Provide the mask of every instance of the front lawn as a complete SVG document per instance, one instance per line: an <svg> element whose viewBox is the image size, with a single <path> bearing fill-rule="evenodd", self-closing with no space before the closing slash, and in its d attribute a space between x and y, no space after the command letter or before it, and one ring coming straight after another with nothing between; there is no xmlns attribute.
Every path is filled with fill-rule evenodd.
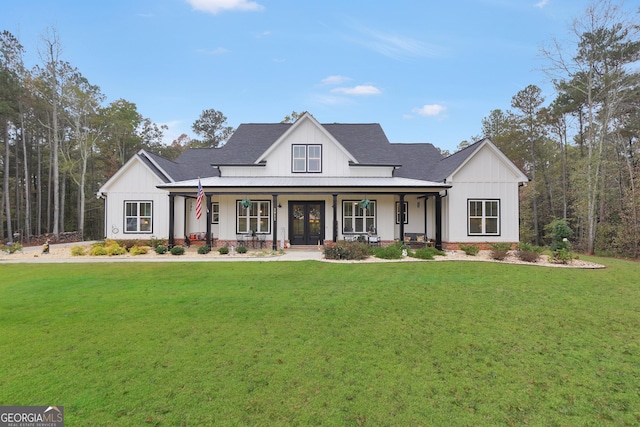
<svg viewBox="0 0 640 427"><path fill-rule="evenodd" d="M64 405L66 425L167 425L252 425L275 426L302 425L476 425L637 425L640 421L640 264L625 261L596 259L609 267L602 270L583 270L473 262L334 264L315 262L25 264L0 265L0 405Z"/></svg>

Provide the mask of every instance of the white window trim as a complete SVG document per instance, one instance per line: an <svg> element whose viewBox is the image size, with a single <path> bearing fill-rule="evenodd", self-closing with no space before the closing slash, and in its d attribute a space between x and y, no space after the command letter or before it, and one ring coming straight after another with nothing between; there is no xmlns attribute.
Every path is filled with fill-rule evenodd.
<svg viewBox="0 0 640 427"><path fill-rule="evenodd" d="M124 200L124 220L123 229L125 234L149 234L153 233L153 201L149 200ZM137 210L136 208L137 216L127 216L127 204L137 204ZM140 208L141 204L149 204L150 206L151 214L147 216L148 215L140 215L141 210ZM141 219L148 218L149 224L149 230L140 230ZM128 226L128 219L136 218L136 230L129 230L127 224Z"/></svg>
<svg viewBox="0 0 640 427"><path fill-rule="evenodd" d="M211 218L212 224L219 224L220 207L220 203L218 202L212 202L211 205L211 210L212 208L211 214Z"/></svg>
<svg viewBox="0 0 640 427"><path fill-rule="evenodd" d="M292 173L322 173L323 162L322 161L322 144L292 144L291 161L291 169ZM309 153L311 147L318 147L320 151L319 156L311 157ZM304 157L300 156L296 156L295 149L300 147L304 148ZM309 163L314 160L319 161L319 168L312 170ZM304 169L296 169L296 160L304 160Z"/></svg>
<svg viewBox="0 0 640 427"><path fill-rule="evenodd" d="M409 223L408 202L404 201L405 208L404 213L404 224L408 224ZM400 202L398 201L397 200L395 204L396 208L396 224L400 224Z"/></svg>
<svg viewBox="0 0 640 427"><path fill-rule="evenodd" d="M373 225L373 229L377 229L377 204L375 200L370 200L370 205L368 209L363 209L358 206L360 200L343 200L342 205L342 226L343 234L362 234L367 233L372 230L368 230L366 224L368 218L372 218ZM345 228L345 218L351 218L351 222L354 226L354 230L346 231ZM356 219L362 218L362 223L363 229L361 230L355 229ZM348 204L352 205L352 210L353 214L349 217L346 216L346 210L345 206ZM363 215L358 215L358 211L362 211Z"/></svg>
<svg viewBox="0 0 640 427"><path fill-rule="evenodd" d="M245 234L253 232L257 234L270 234L271 220L271 201L267 200L251 200L252 206L251 208L243 208L241 204L243 200L236 200L236 234ZM240 218L246 218L247 230L240 230ZM251 218L256 218L257 229L252 231L250 227ZM260 229L261 219L266 219L266 230ZM260 212L259 207L261 203L266 203L267 205L265 212ZM250 213L256 205L256 215L251 216Z"/></svg>
<svg viewBox="0 0 640 427"><path fill-rule="evenodd" d="M500 199L467 199L467 234L470 236L501 236L501 206ZM488 219L497 219L497 228L496 232L486 232L486 224ZM482 211L481 215L471 215L471 204L476 202L482 203ZM480 219L482 231L477 233L471 231L471 219ZM492 215L490 216L486 214L487 210L487 203L497 203L497 215Z"/></svg>

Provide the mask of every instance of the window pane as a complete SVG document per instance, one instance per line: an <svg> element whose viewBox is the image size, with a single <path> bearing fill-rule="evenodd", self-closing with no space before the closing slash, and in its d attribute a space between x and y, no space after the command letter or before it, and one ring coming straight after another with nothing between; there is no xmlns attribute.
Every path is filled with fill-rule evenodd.
<svg viewBox="0 0 640 427"><path fill-rule="evenodd" d="M126 216L137 216L137 203L126 203Z"/></svg>
<svg viewBox="0 0 640 427"><path fill-rule="evenodd" d="M484 231L488 234L498 234L498 222L497 218L487 218L485 224L486 222L486 231Z"/></svg>
<svg viewBox="0 0 640 427"><path fill-rule="evenodd" d="M133 217L130 217L126 219L126 231L130 232L134 232L137 231L137 218Z"/></svg>
<svg viewBox="0 0 640 427"><path fill-rule="evenodd" d="M343 232L350 233L348 232L353 232L353 225L352 218L348 217L345 217L344 220L343 224L344 230Z"/></svg>
<svg viewBox="0 0 640 427"><path fill-rule="evenodd" d="M145 203L140 203L140 215L143 216L151 216L151 203L147 202Z"/></svg>
<svg viewBox="0 0 640 427"><path fill-rule="evenodd" d="M486 216L492 216L497 217L498 215L498 202L496 201L491 201L486 203Z"/></svg>
<svg viewBox="0 0 640 427"><path fill-rule="evenodd" d="M469 208L470 216L482 216L482 202L476 201L471 201L469 205Z"/></svg>
<svg viewBox="0 0 640 427"><path fill-rule="evenodd" d="M144 217L140 219L140 231L147 232L151 231L151 218L149 217Z"/></svg>
<svg viewBox="0 0 640 427"><path fill-rule="evenodd" d="M305 172L305 159L294 159L293 167L293 171L296 172Z"/></svg>
<svg viewBox="0 0 640 427"><path fill-rule="evenodd" d="M480 218L471 218L469 222L470 226L470 230L469 230L471 234L478 234L482 233L482 219Z"/></svg>
<svg viewBox="0 0 640 427"><path fill-rule="evenodd" d="M364 226L363 218L361 217L356 217L355 220L355 232L361 232L361 233L365 231Z"/></svg>
<svg viewBox="0 0 640 427"><path fill-rule="evenodd" d="M238 220L238 232L241 233L246 233L248 232L247 221L246 217L239 217Z"/></svg>
<svg viewBox="0 0 640 427"><path fill-rule="evenodd" d="M320 168L321 163L319 159L309 159L309 163L308 172L321 172L321 166Z"/></svg>
<svg viewBox="0 0 640 427"><path fill-rule="evenodd" d="M313 146L309 146L309 158L315 158L319 159L321 156L321 146L315 145Z"/></svg>

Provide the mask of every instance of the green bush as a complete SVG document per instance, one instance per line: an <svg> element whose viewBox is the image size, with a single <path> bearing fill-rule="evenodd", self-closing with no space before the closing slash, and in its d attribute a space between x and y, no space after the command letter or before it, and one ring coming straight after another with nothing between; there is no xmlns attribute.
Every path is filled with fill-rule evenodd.
<svg viewBox="0 0 640 427"><path fill-rule="evenodd" d="M553 221L548 225L544 228L547 230L547 236L551 238L551 242L550 249L554 252L560 249L565 249L570 250L570 245L569 238L573 236L573 231L568 225L566 220L562 219L558 219Z"/></svg>
<svg viewBox="0 0 640 427"><path fill-rule="evenodd" d="M108 254L107 249L103 244L94 244L88 253L91 256L105 256Z"/></svg>
<svg viewBox="0 0 640 427"><path fill-rule="evenodd" d="M554 250L552 261L556 263L564 264L568 264L570 262L574 259L574 257L572 253L569 249L559 249L555 251Z"/></svg>
<svg viewBox="0 0 640 427"><path fill-rule="evenodd" d="M135 245L131 247L130 246L129 252L132 256L147 254L149 248L146 246Z"/></svg>
<svg viewBox="0 0 640 427"><path fill-rule="evenodd" d="M403 248L398 244L394 244L384 247L376 247L373 252L375 257L382 259L401 259L403 256Z"/></svg>
<svg viewBox="0 0 640 427"><path fill-rule="evenodd" d="M372 250L368 244L359 242L341 241L336 243L327 241L324 245L324 255L326 259L331 259L338 260L342 259L347 260L360 260L365 259L372 255Z"/></svg>
<svg viewBox="0 0 640 427"><path fill-rule="evenodd" d="M161 245L159 245L155 247L155 251L156 253L162 255L160 254L165 254L168 250L167 246Z"/></svg>
<svg viewBox="0 0 640 427"><path fill-rule="evenodd" d="M198 247L197 253L203 255L210 253L211 249L209 246L205 245L203 246Z"/></svg>
<svg viewBox="0 0 640 427"><path fill-rule="evenodd" d="M221 255L225 255L229 253L229 248L225 246L226 247L222 247L218 248L218 251Z"/></svg>
<svg viewBox="0 0 640 427"><path fill-rule="evenodd" d="M114 256L126 254L127 251L125 247L121 246L116 242L111 242L110 244L106 246L107 254L107 255L112 256Z"/></svg>
<svg viewBox="0 0 640 427"><path fill-rule="evenodd" d="M417 251L410 253L410 256L416 258L426 260L433 260L435 255L442 256L446 254L444 252L432 247L426 247L415 250Z"/></svg>
<svg viewBox="0 0 640 427"><path fill-rule="evenodd" d="M507 256L511 248L511 244L507 243L501 243L495 243L491 245L490 254L491 258L495 260L504 260Z"/></svg>
<svg viewBox="0 0 640 427"><path fill-rule="evenodd" d="M5 244L0 245L0 250L6 252L10 254L12 254L23 249L23 246L19 243L14 243L16 242L9 244L5 245Z"/></svg>
<svg viewBox="0 0 640 427"><path fill-rule="evenodd" d="M531 245L527 243L519 243L517 247L516 256L521 260L527 262L532 262L534 263L539 261L541 252L543 251L541 247Z"/></svg>
<svg viewBox="0 0 640 427"><path fill-rule="evenodd" d="M82 246L76 245L72 247L70 251L72 256L84 256L86 253L86 249Z"/></svg>
<svg viewBox="0 0 640 427"><path fill-rule="evenodd" d="M460 248L465 254L470 256L474 256L478 254L480 250L479 246L475 244L471 244L467 245L461 245Z"/></svg>
<svg viewBox="0 0 640 427"><path fill-rule="evenodd" d="M238 254L243 254L247 253L248 249L246 246L240 245L242 246L238 246L236 250Z"/></svg>
<svg viewBox="0 0 640 427"><path fill-rule="evenodd" d="M177 255L175 256L183 255L185 251L184 247L180 246L173 246L170 251L172 255Z"/></svg>

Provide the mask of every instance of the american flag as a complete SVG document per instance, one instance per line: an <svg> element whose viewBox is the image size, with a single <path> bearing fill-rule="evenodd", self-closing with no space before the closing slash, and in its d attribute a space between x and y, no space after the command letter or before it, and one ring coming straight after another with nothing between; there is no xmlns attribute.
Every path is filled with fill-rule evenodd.
<svg viewBox="0 0 640 427"><path fill-rule="evenodd" d="M196 219L200 219L202 214L202 201L204 197L204 192L199 179L198 184L198 189L196 207Z"/></svg>

